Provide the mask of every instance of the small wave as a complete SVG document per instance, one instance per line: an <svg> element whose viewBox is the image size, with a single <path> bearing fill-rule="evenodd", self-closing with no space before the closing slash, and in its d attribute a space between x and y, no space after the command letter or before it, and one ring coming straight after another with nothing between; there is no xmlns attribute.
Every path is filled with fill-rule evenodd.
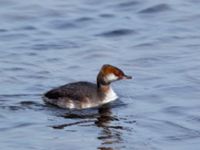
<svg viewBox="0 0 200 150"><path fill-rule="evenodd" d="M11 129L22 128L27 127L35 124L33 123L20 123L13 126L9 127L6 127L0 128L0 131L13 130Z"/></svg>
<svg viewBox="0 0 200 150"><path fill-rule="evenodd" d="M39 51L43 50L45 50L43 51L52 49L55 50L61 49L74 48L78 48L80 45L76 43L68 41L63 42L61 43L62 42L54 43L50 42L46 43L39 43L32 45L31 49L32 48L34 50L39 50Z"/></svg>
<svg viewBox="0 0 200 150"><path fill-rule="evenodd" d="M99 15L100 17L105 18L114 18L116 16L114 14L108 13L103 13Z"/></svg>
<svg viewBox="0 0 200 150"><path fill-rule="evenodd" d="M131 60L129 61L135 64L138 64L140 66L147 67L151 67L156 65L160 63L166 61L162 58L154 57L148 57L142 58L143 57L135 59L133 60Z"/></svg>
<svg viewBox="0 0 200 150"><path fill-rule="evenodd" d="M78 27L76 26L78 25L71 21L66 20L68 21L64 20L54 20L49 22L49 26L53 28L54 29L62 30L65 29L70 29Z"/></svg>
<svg viewBox="0 0 200 150"><path fill-rule="evenodd" d="M132 46L135 47L139 48L143 48L148 47L146 48L152 47L156 44L152 43L148 42L150 43L142 43Z"/></svg>
<svg viewBox="0 0 200 150"><path fill-rule="evenodd" d="M19 103L23 106L44 106L42 105L41 104L34 101L22 101Z"/></svg>
<svg viewBox="0 0 200 150"><path fill-rule="evenodd" d="M20 40L24 39L29 38L29 35L22 33L12 33L10 34L5 34L0 36L0 40L3 41L13 41Z"/></svg>
<svg viewBox="0 0 200 150"><path fill-rule="evenodd" d="M98 33L99 36L110 37L122 36L129 35L137 32L131 29L118 29L116 30L110 31L99 34Z"/></svg>
<svg viewBox="0 0 200 150"><path fill-rule="evenodd" d="M3 70L8 71L21 71L26 70L24 68L20 67L12 67L10 68L6 68Z"/></svg>
<svg viewBox="0 0 200 150"><path fill-rule="evenodd" d="M123 2L119 4L118 3L118 7L131 7L136 5L140 3L137 1L131 1L129 2Z"/></svg>
<svg viewBox="0 0 200 150"><path fill-rule="evenodd" d="M183 115L186 110L186 108L185 107L177 106L170 106L168 107L163 110L165 113L169 113L175 115Z"/></svg>
<svg viewBox="0 0 200 150"><path fill-rule="evenodd" d="M74 21L81 23L90 21L95 20L93 18L89 17L81 17L77 19Z"/></svg>
<svg viewBox="0 0 200 150"><path fill-rule="evenodd" d="M28 26L24 26L19 28L14 29L18 31L19 29L19 31L23 30L26 31L30 31L37 30L37 28L31 25L26 25Z"/></svg>
<svg viewBox="0 0 200 150"><path fill-rule="evenodd" d="M179 135L173 136L167 136L166 139L172 141L178 141L189 140L197 138L200 138L200 132L196 131L194 131L194 132L186 134Z"/></svg>
<svg viewBox="0 0 200 150"><path fill-rule="evenodd" d="M40 94L1 94L0 97L23 97L36 96L43 96Z"/></svg>
<svg viewBox="0 0 200 150"><path fill-rule="evenodd" d="M5 29L0 29L0 33L3 33L8 31Z"/></svg>
<svg viewBox="0 0 200 150"><path fill-rule="evenodd" d="M85 121L81 121L70 123L69 123L58 125L51 126L52 128L57 129L62 129L69 126L79 125L84 123L93 122L95 121L91 120L83 120Z"/></svg>
<svg viewBox="0 0 200 150"><path fill-rule="evenodd" d="M152 6L144 9L138 12L141 13L147 14L150 13L156 13L170 10L171 8L170 9L169 5L165 4L157 4L159 5Z"/></svg>

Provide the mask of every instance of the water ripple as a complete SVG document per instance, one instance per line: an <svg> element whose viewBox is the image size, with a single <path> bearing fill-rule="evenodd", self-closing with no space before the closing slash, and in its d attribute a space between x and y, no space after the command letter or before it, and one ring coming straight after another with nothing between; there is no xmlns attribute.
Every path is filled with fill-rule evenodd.
<svg viewBox="0 0 200 150"><path fill-rule="evenodd" d="M131 0L133 1L123 2L118 4L118 7L122 8L127 7L131 7L139 4L141 2L137 1L133 0L135 1Z"/></svg>
<svg viewBox="0 0 200 150"><path fill-rule="evenodd" d="M109 31L102 33L98 34L99 36L110 37L124 36L127 35L136 34L136 31L135 31L131 29L119 29L115 30Z"/></svg>
<svg viewBox="0 0 200 150"><path fill-rule="evenodd" d="M4 33L8 31L7 29L0 29L0 33Z"/></svg>
<svg viewBox="0 0 200 150"><path fill-rule="evenodd" d="M157 4L159 5L155 5L144 9L139 11L139 13L146 14L157 13L171 10L171 7L169 5L165 4Z"/></svg>
<svg viewBox="0 0 200 150"><path fill-rule="evenodd" d="M49 26L53 28L54 29L61 30L66 29L70 29L77 28L78 27L76 23L71 21L65 20L54 20L49 22Z"/></svg>
<svg viewBox="0 0 200 150"><path fill-rule="evenodd" d="M199 87L200 81L200 60L200 46L199 42L200 36L199 24L200 20L198 0L180 1L165 1L159 0L153 1L147 0L143 1L137 0L100 0L71 1L63 0L55 1L51 0L35 1L19 0L0 0L0 17L1 21L0 34L0 111L1 149L36 149L51 149L55 147L59 149L92 149L113 150L118 149L123 150L142 149L149 150L172 149L198 149L200 145L200 125ZM44 103L41 98L42 93L54 87L73 81L85 80L94 82L100 68L103 63L109 63L117 66L129 74L134 76L134 80L113 83L113 87L120 97L117 101L105 106L110 108L101 110L97 108L84 111L78 111L62 109ZM31 124L37 121L37 126ZM62 130L52 130L53 127ZM81 143L80 147L77 143Z"/></svg>
<svg viewBox="0 0 200 150"><path fill-rule="evenodd" d="M75 20L75 21L79 23L89 22L94 20L94 18L90 17L81 17Z"/></svg>
<svg viewBox="0 0 200 150"><path fill-rule="evenodd" d="M34 26L30 25L28 25L18 28L14 29L17 31L33 31L38 29Z"/></svg>

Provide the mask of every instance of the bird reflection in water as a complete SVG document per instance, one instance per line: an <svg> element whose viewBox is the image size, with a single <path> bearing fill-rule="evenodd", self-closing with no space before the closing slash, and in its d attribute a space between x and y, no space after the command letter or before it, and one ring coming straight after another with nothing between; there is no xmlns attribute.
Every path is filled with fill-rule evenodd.
<svg viewBox="0 0 200 150"><path fill-rule="evenodd" d="M61 116L65 118L76 119L84 119L82 120L71 123L69 123L58 125L51 126L55 129L62 129L69 126L79 125L84 126L90 126L92 125L87 123L91 123L96 126L100 129L100 132L98 136L97 134L97 139L101 141L101 146L100 146L96 149L101 150L113 150L115 149L111 146L117 145L115 144L120 143L123 141L121 137L123 128L122 126L113 125L114 121L115 122L120 120L115 116L112 114L111 109L108 104L98 109L98 113L88 114L83 113L83 111L78 113L67 113Z"/></svg>
<svg viewBox="0 0 200 150"><path fill-rule="evenodd" d="M98 137L97 137L100 141L101 139L101 146L97 148L100 150L114 150L113 146L118 143L121 143L123 141L121 137L122 133L121 130L124 128L121 126L112 125L112 122L118 121L120 120L116 117L118 116L113 116L111 111L110 107L101 107L103 108L99 109L99 114L100 114L95 123L101 130Z"/></svg>

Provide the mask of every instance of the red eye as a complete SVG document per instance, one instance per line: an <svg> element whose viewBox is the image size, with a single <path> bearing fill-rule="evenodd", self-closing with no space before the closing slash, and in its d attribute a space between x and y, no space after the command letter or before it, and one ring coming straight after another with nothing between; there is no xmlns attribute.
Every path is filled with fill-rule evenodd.
<svg viewBox="0 0 200 150"><path fill-rule="evenodd" d="M115 73L116 76L120 78L123 78L124 75L123 72L118 71L118 72Z"/></svg>

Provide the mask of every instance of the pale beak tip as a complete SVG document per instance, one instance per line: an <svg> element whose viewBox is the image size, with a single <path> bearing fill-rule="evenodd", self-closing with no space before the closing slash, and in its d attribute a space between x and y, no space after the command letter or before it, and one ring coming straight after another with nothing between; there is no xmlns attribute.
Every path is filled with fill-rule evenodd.
<svg viewBox="0 0 200 150"><path fill-rule="evenodd" d="M132 76L124 75L123 79L132 79Z"/></svg>

